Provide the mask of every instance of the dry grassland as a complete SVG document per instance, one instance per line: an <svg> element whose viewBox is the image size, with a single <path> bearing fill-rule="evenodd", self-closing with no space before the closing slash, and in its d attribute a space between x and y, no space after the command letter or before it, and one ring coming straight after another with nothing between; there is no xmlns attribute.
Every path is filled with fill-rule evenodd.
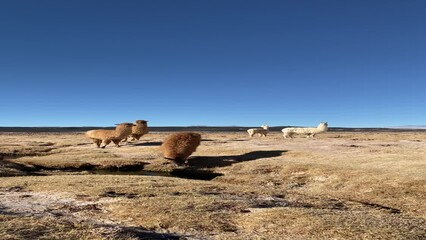
<svg viewBox="0 0 426 240"><path fill-rule="evenodd" d="M284 140L279 132L272 132L266 137L249 138L245 132L202 132L203 141L197 151L190 157L187 167L178 167L162 158L159 148L162 141L168 133L154 132L142 137L141 141L125 143L119 149L111 145L104 149L97 148L80 133L0 133L0 203L0 239L361 239L426 239L426 132L330 132L320 135L315 139L297 138ZM221 175L209 181L156 175L156 172L177 172L183 174L202 175L211 172ZM154 175L92 174L94 169L115 170L146 170Z"/></svg>

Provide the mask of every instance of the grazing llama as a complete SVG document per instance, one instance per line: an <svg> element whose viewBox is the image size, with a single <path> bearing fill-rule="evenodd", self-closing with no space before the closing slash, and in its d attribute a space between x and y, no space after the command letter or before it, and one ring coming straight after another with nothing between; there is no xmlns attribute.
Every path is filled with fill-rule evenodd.
<svg viewBox="0 0 426 240"><path fill-rule="evenodd" d="M267 125L262 125L260 129L259 128L249 129L247 131L250 137L252 137L257 134L262 135L260 136L264 136L266 137L269 132L269 126Z"/></svg>
<svg viewBox="0 0 426 240"><path fill-rule="evenodd" d="M326 122L322 122L315 128L286 128L282 129L283 134L284 138L293 138L291 137L295 134L302 134L307 135L307 138L312 138L317 134L325 132L328 130L328 123Z"/></svg>

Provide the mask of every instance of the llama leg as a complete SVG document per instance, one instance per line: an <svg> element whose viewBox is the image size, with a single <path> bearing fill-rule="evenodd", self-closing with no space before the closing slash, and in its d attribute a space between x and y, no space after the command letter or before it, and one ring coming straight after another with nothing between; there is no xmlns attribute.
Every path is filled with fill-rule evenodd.
<svg viewBox="0 0 426 240"><path fill-rule="evenodd" d="M102 141L103 145L101 148L104 148L112 141L108 139L106 140L104 140Z"/></svg>
<svg viewBox="0 0 426 240"><path fill-rule="evenodd" d="M99 148L101 144L101 140L97 139L92 139L93 141L97 146Z"/></svg>
<svg viewBox="0 0 426 240"><path fill-rule="evenodd" d="M119 142L120 144L120 140L112 140L117 147L120 147Z"/></svg>

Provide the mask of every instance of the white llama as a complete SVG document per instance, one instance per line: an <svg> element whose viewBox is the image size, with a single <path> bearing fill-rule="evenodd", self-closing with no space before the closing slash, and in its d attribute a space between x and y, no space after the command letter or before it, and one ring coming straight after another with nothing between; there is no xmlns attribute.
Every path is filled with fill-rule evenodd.
<svg viewBox="0 0 426 240"><path fill-rule="evenodd" d="M313 138L316 134L320 133L325 132L328 130L328 123L326 122L322 122L315 128L286 128L282 129L283 134L284 138L293 138L291 137L295 134L306 134L307 136L307 138Z"/></svg>
<svg viewBox="0 0 426 240"><path fill-rule="evenodd" d="M269 132L269 126L267 125L262 125L260 129L258 128L248 129L247 131L250 137L252 137L257 134L262 135L260 136L264 136L266 137Z"/></svg>

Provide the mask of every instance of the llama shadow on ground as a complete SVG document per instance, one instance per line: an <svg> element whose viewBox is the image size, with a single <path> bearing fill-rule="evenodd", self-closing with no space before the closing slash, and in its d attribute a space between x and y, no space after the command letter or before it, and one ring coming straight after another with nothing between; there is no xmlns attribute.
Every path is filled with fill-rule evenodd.
<svg viewBox="0 0 426 240"><path fill-rule="evenodd" d="M185 167L183 168L179 168L173 169L170 173L171 176L189 179L206 180L211 180L219 176L223 176L223 174L221 173L217 173L209 170L205 170L199 169L196 167Z"/></svg>
<svg viewBox="0 0 426 240"><path fill-rule="evenodd" d="M130 142L131 145L134 146L159 146L163 143L161 142L148 142L134 143Z"/></svg>
<svg viewBox="0 0 426 240"><path fill-rule="evenodd" d="M255 151L247 153L241 155L221 156L201 156L193 157L188 159L186 165L190 167L202 168L206 168L221 167L233 165L233 164L247 161L251 161L259 159L277 157L288 151L284 150L272 150L270 151Z"/></svg>

